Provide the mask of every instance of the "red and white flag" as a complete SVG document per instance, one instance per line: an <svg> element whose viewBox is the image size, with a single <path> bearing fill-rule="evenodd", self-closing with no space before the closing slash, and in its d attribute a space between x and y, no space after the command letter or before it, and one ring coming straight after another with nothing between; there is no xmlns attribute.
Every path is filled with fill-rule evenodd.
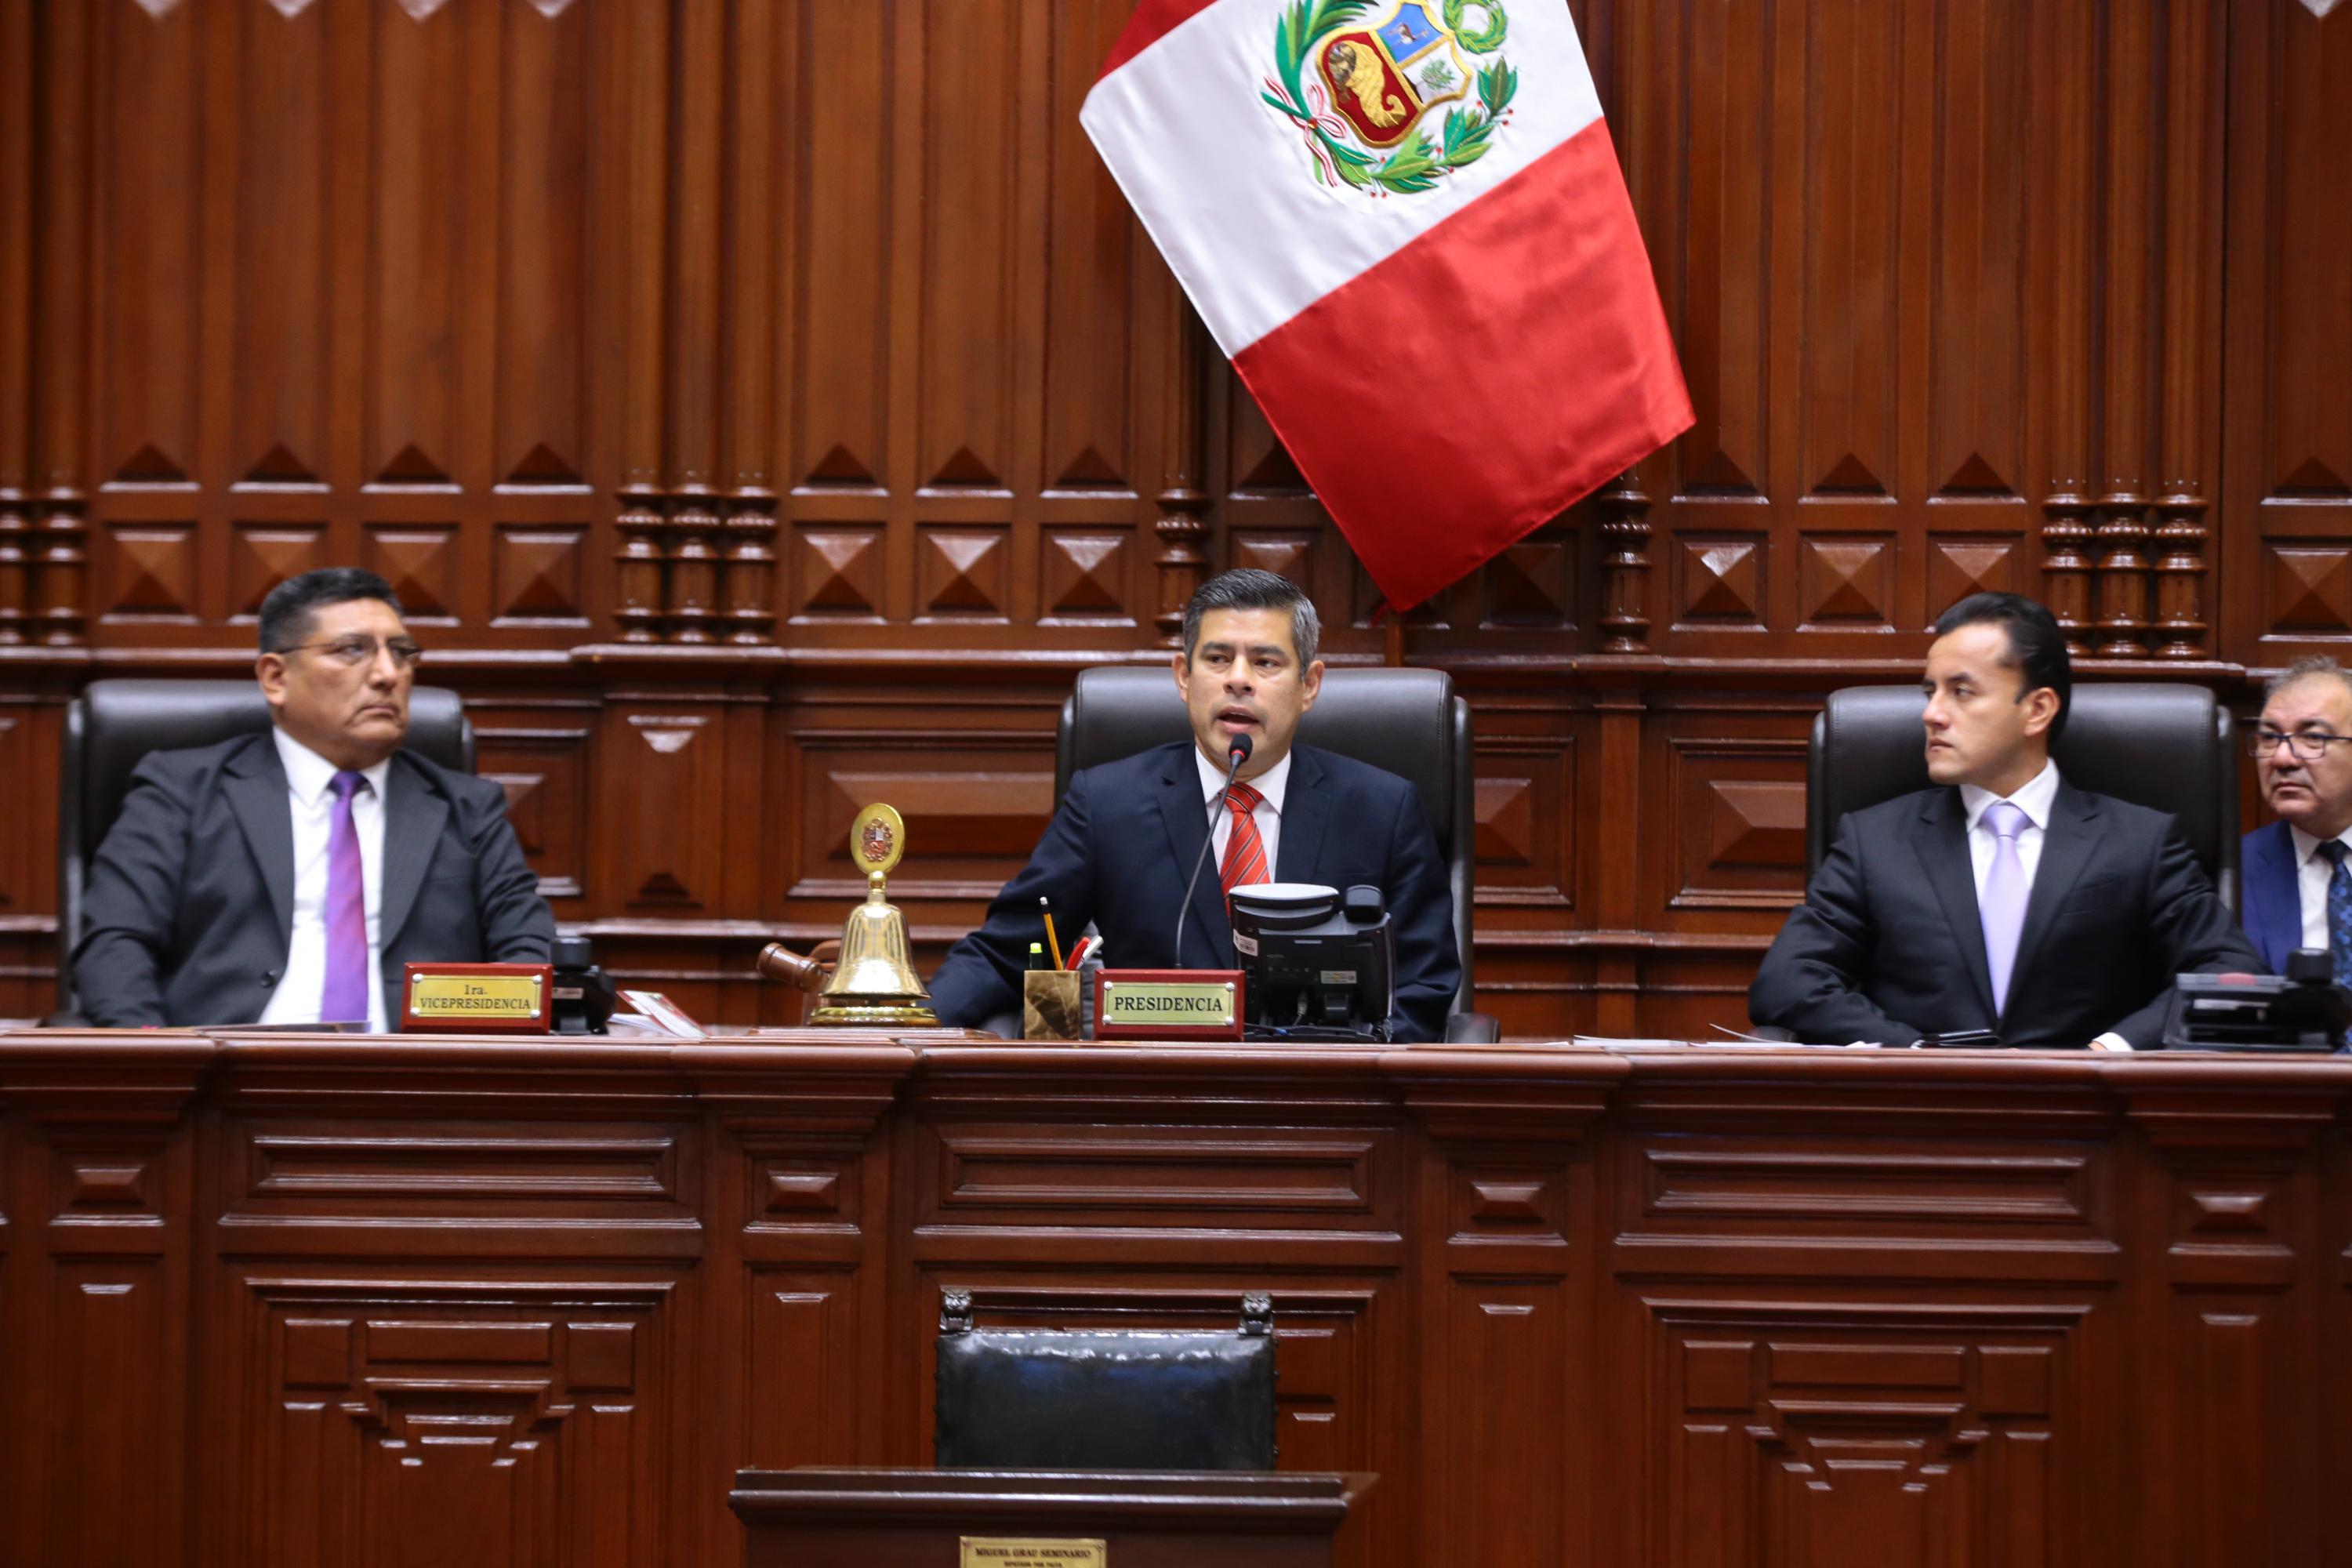
<svg viewBox="0 0 2352 1568"><path fill-rule="evenodd" d="M1081 121L1207 325L1391 605L1403 609L1430 597L1690 426L1694 416L1621 172L1566 0L1141 0L1081 110Z"/></svg>

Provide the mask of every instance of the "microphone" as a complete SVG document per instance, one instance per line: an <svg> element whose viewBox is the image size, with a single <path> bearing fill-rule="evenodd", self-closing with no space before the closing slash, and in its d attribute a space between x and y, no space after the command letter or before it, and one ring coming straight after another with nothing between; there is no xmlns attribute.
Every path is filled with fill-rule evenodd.
<svg viewBox="0 0 2352 1568"><path fill-rule="evenodd" d="M1199 854L1178 910L1173 943L1174 955L1172 967L1182 969L1181 945L1184 919L1214 837L1213 824ZM1250 734L1244 732L1232 737L1229 743L1229 763L1224 784L1217 801L1217 811L1223 812L1238 769L1252 752L1253 745Z"/></svg>

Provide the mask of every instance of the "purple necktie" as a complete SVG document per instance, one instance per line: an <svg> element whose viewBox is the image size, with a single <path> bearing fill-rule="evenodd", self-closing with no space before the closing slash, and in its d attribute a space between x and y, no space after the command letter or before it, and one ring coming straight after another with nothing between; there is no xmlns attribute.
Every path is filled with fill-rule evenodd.
<svg viewBox="0 0 2352 1568"><path fill-rule="evenodd" d="M367 941L362 859L353 817L352 798L367 784L362 774L346 770L336 773L331 784L335 797L331 826L327 888L323 912L325 931L325 975L320 1013L320 1022L366 1022L370 1019Z"/></svg>
<svg viewBox="0 0 2352 1568"><path fill-rule="evenodd" d="M1995 836L1995 849L1979 900L1981 923L1996 1016L2004 1009L2030 891L2017 841L2030 821L2021 807L2004 800L1987 806L1980 822Z"/></svg>

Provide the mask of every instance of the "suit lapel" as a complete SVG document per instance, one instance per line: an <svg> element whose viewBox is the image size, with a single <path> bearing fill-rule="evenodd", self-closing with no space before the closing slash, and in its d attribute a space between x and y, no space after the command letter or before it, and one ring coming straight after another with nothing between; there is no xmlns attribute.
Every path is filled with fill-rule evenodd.
<svg viewBox="0 0 2352 1568"><path fill-rule="evenodd" d="M294 876L294 855L289 784L272 736L264 734L232 756L224 766L226 795L259 871L275 913L281 940L290 941Z"/></svg>
<svg viewBox="0 0 2352 1568"><path fill-rule="evenodd" d="M2011 978L2011 997L2019 995L2058 910L2086 866L2105 829L2101 815L2093 798L2065 784L2062 777L2051 808Z"/></svg>
<svg viewBox="0 0 2352 1568"><path fill-rule="evenodd" d="M389 952L414 905L435 847L450 813L446 801L416 768L397 753L385 775L383 858L380 884L382 904L380 928L382 948Z"/></svg>
<svg viewBox="0 0 2352 1568"><path fill-rule="evenodd" d="M1160 806L1179 878L1190 878L1209 835L1207 806L1193 748L1190 743L1171 750L1160 784ZM1185 948L1194 960L1188 967L1232 968L1231 931L1215 866L1202 864L1189 906L1190 925Z"/></svg>
<svg viewBox="0 0 2352 1568"><path fill-rule="evenodd" d="M1987 1018L1995 1016L1979 909L1967 840L1967 818L1956 787L1937 791L1924 809L1913 843L1924 871L1940 904Z"/></svg>
<svg viewBox="0 0 2352 1568"><path fill-rule="evenodd" d="M2271 973L2283 973L2285 957L2303 943L2298 868L2291 834L2284 822L2275 822L2250 837L2242 889L2250 933Z"/></svg>
<svg viewBox="0 0 2352 1568"><path fill-rule="evenodd" d="M1322 785L1325 769L1315 753L1295 746L1281 813L1280 843L1274 879L1286 882L1320 883L1320 851L1328 821L1329 800Z"/></svg>

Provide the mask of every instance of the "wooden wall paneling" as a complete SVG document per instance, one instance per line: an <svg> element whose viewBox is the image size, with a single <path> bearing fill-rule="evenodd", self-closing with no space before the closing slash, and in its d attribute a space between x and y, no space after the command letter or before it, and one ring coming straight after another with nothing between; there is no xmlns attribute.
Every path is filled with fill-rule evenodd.
<svg viewBox="0 0 2352 1568"><path fill-rule="evenodd" d="M2336 369L2352 348L2352 310L2326 258L2352 243L2344 208L2341 150L2348 111L2339 83L2352 47L2342 16L2323 19L2293 0L2242 0L2227 12L2230 72L2227 178L2226 419L2221 524L2221 651L2245 665L2274 668L2303 653L2337 651L2352 632L2352 393Z"/></svg>
<svg viewBox="0 0 2352 1568"><path fill-rule="evenodd" d="M2077 89L2100 58L2096 13L2092 8L2036 6L2030 13L2031 138L2028 199L2034 213L2068 215L2071 220L2030 224L2025 241L2034 294L2028 322L2030 364L2022 403L2028 437L2043 450L2032 476L2039 487L2032 525L2016 551L2029 563L2038 553L2042 566L2038 590L2029 572L2022 581L1998 581L1989 574L2000 564L1988 558L1982 586L2035 593L2052 608L2076 657L2088 652L2092 615L2090 544L2094 525L2090 511L2094 455L2094 293L2101 252L2091 219L2098 155L2097 94Z"/></svg>
<svg viewBox="0 0 2352 1568"><path fill-rule="evenodd" d="M37 481L33 444L35 368L35 193L41 167L37 155L34 82L39 70L34 0L6 0L0 4L0 647L19 647L26 640L26 614L31 583L29 550Z"/></svg>
<svg viewBox="0 0 2352 1568"><path fill-rule="evenodd" d="M40 167L37 266L37 329L34 427L37 505L36 531L26 541L37 548L26 609L28 639L51 647L68 647L84 641L89 484L89 246L93 78L97 70L96 8L78 6L43 12L37 25L42 89L36 96Z"/></svg>
<svg viewBox="0 0 2352 1568"><path fill-rule="evenodd" d="M619 323L608 338L600 370L618 390L614 443L617 471L613 615L616 637L625 644L659 641L664 633L666 595L662 532L666 312L670 101L669 7L663 0L633 0L624 7L608 7L614 29L601 55L600 100L607 109L597 121L596 144L612 172L611 208L614 213L610 321Z"/></svg>
<svg viewBox="0 0 2352 1568"><path fill-rule="evenodd" d="M2119 1193L2116 1111L2084 1082L2024 1107L1979 1104L1958 1081L1895 1095L1867 1085L1752 1081L1732 1098L1685 1080L1674 1058L1633 1058L1633 1084L1612 1101L1608 1200L1615 1231L1609 1326L1618 1392L1647 1430L1638 1530L1620 1544L1627 1560L1696 1565L1867 1560L1884 1563L2067 1563L2115 1547L2086 1540L2087 1510L2143 1484L2128 1460L2084 1432L2123 1393L2126 1321L2115 1306L2121 1247L2134 1237L2128 1190ZM1766 1121L1801 1104L1809 1137L1764 1144L1755 1135ZM1955 1289L1948 1264L1965 1251L1975 1279ZM1981 1194L1962 1209L1938 1196L1962 1187Z"/></svg>
<svg viewBox="0 0 2352 1568"><path fill-rule="evenodd" d="M173 1131L209 1046L193 1039L112 1053L110 1061L75 1060L76 1047L53 1040L16 1053L0 1068L0 1095L11 1104L6 1137L13 1165L8 1208L17 1264L6 1279L5 1367L22 1446L11 1468L12 1515L23 1516L26 1561L159 1562L178 1555L190 1493L186 1434L191 1407L186 1378L194 1341L191 1308L193 1148Z"/></svg>
<svg viewBox="0 0 2352 1568"><path fill-rule="evenodd" d="M2220 1454L2183 1440L2189 1429L2282 1434L2314 1430L2324 1420L2321 1330L2328 1270L2310 1267L2328 1237L2315 1178L2322 1163L2321 1140L2333 1140L2342 1107L2334 1098L2248 1091L2214 1097L2158 1082L2130 1086L2125 1095L2152 1154L2139 1212L2141 1255L2150 1259L2138 1306L2173 1348L2151 1396L2151 1419L2139 1428L2138 1468L2158 1505L2149 1520L2149 1545L2164 1542L2191 1559L2306 1560L2324 1554L2317 1506L2326 1458L2317 1445L2294 1444L2259 1464L2249 1463L2243 1448Z"/></svg>
<svg viewBox="0 0 2352 1568"><path fill-rule="evenodd" d="M724 51L726 97L719 147L724 176L723 263L719 356L724 371L719 475L726 497L723 524L723 591L717 630L730 645L757 646L772 640L776 605L777 454L772 451L779 363L789 345L780 330L778 279L795 276L794 258L779 245L802 188L796 157L797 98L791 79L780 69L780 37L804 26L799 15L769 6L737 7L728 17Z"/></svg>
<svg viewBox="0 0 2352 1568"><path fill-rule="evenodd" d="M1047 1089L1053 1060L1043 1052L935 1055L903 1121L892 1155L900 1173L893 1234L912 1238L897 1262L892 1337L922 1348L893 1384L895 1463L929 1462L934 1399L932 1342L945 1290L970 1289L981 1321L1010 1325L1233 1327L1244 1293L1268 1290L1276 1320L1279 1465L1286 1469L1380 1469L1391 1492L1374 1508L1360 1563L1413 1562L1421 1489L1404 1455L1421 1416L1412 1387L1392 1373L1414 1339L1411 1276L1400 1244L1416 1197L1408 1177L1403 1131L1390 1122L1369 1059L1341 1054L1322 1063L1334 1077L1301 1104L1276 1087L1302 1059L1267 1061L1273 1079L1161 1064L1104 1084ZM1048 1116L1016 1126L1002 1118L1003 1095L1015 1084L1048 1093ZM1204 1107L1171 1121L1169 1105Z"/></svg>
<svg viewBox="0 0 2352 1568"><path fill-rule="evenodd" d="M1593 1164L1586 1133L1602 1108L1615 1063L1596 1060L1591 1079L1549 1086L1549 1092L1504 1106L1489 1092L1403 1068L1402 1099L1433 1148L1419 1163L1414 1258L1423 1445L1436 1465L1415 1479L1422 1497L1420 1561L1604 1563L1597 1521L1612 1508L1596 1481L1607 1432L1624 1429L1604 1413L1593 1359L1580 1351L1598 1342L1591 1275L1580 1261L1595 1255ZM1559 1410L1584 1412L1577 1420L1557 1419Z"/></svg>
<svg viewBox="0 0 2352 1568"><path fill-rule="evenodd" d="M2147 384L2155 327L2150 309L2152 202L2156 181L2151 43L2156 6L2144 0L2112 6L2106 17L2110 67L2107 83L2103 232L2105 239L2100 493L2097 500L2095 650L2102 658L2143 658L2147 613L2145 543L2147 536L2150 391Z"/></svg>
<svg viewBox="0 0 2352 1568"><path fill-rule="evenodd" d="M740 1354L704 1360L706 1374L697 1394L697 1510L704 1562L722 1563L740 1553L740 1524L722 1504L736 1468L818 1463L887 1463L891 1458L890 1406L883 1394L902 1360L873 1325L885 1320L892 1193L887 1134L877 1131L912 1056L884 1050L885 1064L845 1074L832 1062L795 1079L731 1072L720 1052L697 1083L706 1101L724 1107L711 1120L717 1138L709 1179L701 1342L744 1347Z"/></svg>
<svg viewBox="0 0 2352 1568"><path fill-rule="evenodd" d="M722 547L715 485L719 481L722 203L721 135L724 107L725 7L706 5L672 8L677 89L672 109L671 197L667 215L671 269L666 299L668 388L667 450L668 519L665 535L667 581L666 640L684 644L709 644L723 633L719 572Z"/></svg>

